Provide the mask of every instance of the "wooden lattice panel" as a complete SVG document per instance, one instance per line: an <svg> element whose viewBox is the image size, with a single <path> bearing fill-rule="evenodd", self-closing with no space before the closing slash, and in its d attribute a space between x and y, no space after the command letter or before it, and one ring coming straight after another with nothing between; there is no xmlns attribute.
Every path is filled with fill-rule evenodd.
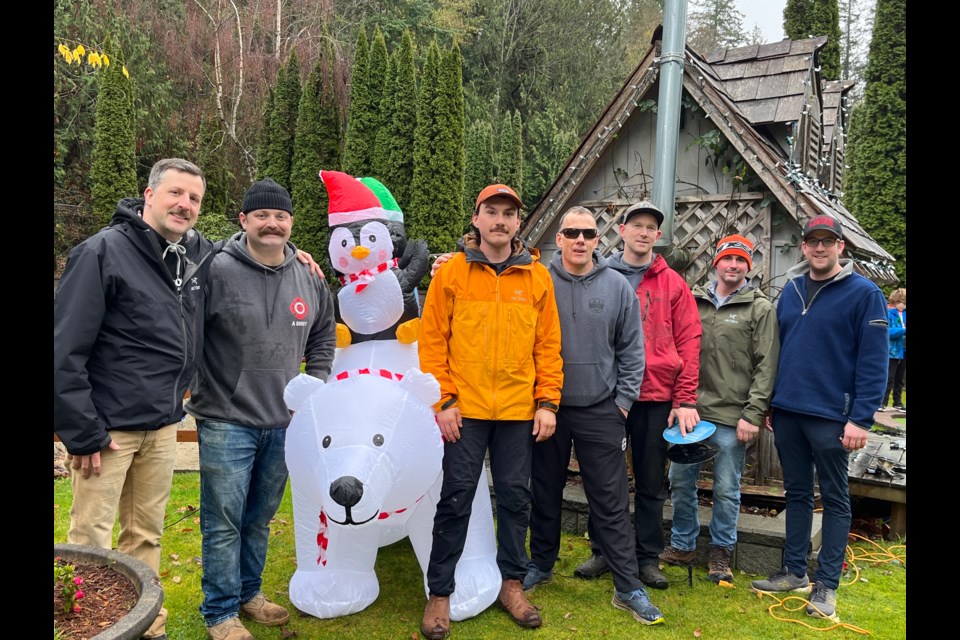
<svg viewBox="0 0 960 640"><path fill-rule="evenodd" d="M754 244L753 268L748 276L755 279L766 274L768 267L768 260L770 229L769 216L763 215L759 208L763 194L749 193L722 196L712 195L699 198L677 198L677 215L674 228L674 244L689 253L689 261L682 273L689 284L694 285L708 283L713 267L713 259L717 242L726 235L739 234L748 237ZM770 277L762 277L763 282L768 281Z"/></svg>
<svg viewBox="0 0 960 640"><path fill-rule="evenodd" d="M706 283L710 277L716 242L724 236L736 233L750 238L755 248L751 278L761 277L764 284L770 279L766 274L769 268L770 226L769 215L763 215L759 207L764 194L751 192L739 194L711 195L699 197L682 197L677 199L673 243L689 256L686 265L678 269L690 285ZM591 201L579 203L591 211L597 221L600 239L598 247L602 255L607 256L622 248L619 227L624 211L635 202L623 200Z"/></svg>

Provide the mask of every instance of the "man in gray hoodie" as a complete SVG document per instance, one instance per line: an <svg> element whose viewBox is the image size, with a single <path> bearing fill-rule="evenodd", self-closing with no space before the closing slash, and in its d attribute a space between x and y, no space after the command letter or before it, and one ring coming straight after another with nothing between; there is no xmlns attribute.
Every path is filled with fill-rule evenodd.
<svg viewBox="0 0 960 640"><path fill-rule="evenodd" d="M312 276L308 267L298 262L294 245L289 242L293 221L291 200L287 190L268 178L252 185L245 196L239 218L244 230L232 237L213 261L205 288L206 302L202 359L186 410L197 419L200 460L200 498L204 599L200 609L213 640L244 640L253 638L238 619L241 614L263 625L283 625L290 617L286 609L267 600L260 590L269 537L269 523L281 502L287 479L284 448L290 414L282 398L286 384L300 372L301 361L306 359L306 373L324 379L330 374L336 341L333 300L325 280Z"/></svg>
<svg viewBox="0 0 960 640"><path fill-rule="evenodd" d="M598 252L598 231L592 212L582 207L573 207L562 216L556 239L558 249L549 267L554 286L561 327L564 381L554 437L534 445L531 480L532 502L530 542L531 560L522 586L528 591L551 580L560 545L562 496L573 441L575 445L596 539L611 568L615 589L612 605L630 612L637 621L649 625L663 622L662 614L650 601L640 579L628 507L628 489L625 456L625 418L639 393L644 371L644 346L638 298L624 277L608 268Z"/></svg>

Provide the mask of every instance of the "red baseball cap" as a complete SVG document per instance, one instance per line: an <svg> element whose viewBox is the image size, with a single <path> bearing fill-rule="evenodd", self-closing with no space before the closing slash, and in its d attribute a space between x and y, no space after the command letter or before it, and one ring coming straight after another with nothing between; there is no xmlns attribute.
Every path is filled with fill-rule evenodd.
<svg viewBox="0 0 960 640"><path fill-rule="evenodd" d="M512 200L516 203L519 209L523 209L523 204L519 197L512 188L504 184L493 184L484 188L478 195L475 205L475 211L477 211L481 203L494 196L502 196Z"/></svg>

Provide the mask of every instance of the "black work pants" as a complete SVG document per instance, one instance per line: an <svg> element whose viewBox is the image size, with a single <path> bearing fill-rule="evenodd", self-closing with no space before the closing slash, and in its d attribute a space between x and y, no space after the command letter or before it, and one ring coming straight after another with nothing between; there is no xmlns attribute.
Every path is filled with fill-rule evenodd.
<svg viewBox="0 0 960 640"><path fill-rule="evenodd" d="M562 494L565 485L572 443L575 447L594 532L592 536L610 565L615 587L620 592L629 593L641 587L629 516L627 479L625 457L625 418L611 397L593 406L583 407L561 406L557 414L557 430L552 438L534 445L531 482L532 486L532 511L530 523L530 549L532 562L543 572L551 571L559 554L561 531Z"/></svg>
<svg viewBox="0 0 960 640"><path fill-rule="evenodd" d="M533 441L532 431L533 421L498 421L463 418L460 441L444 443L442 490L434 519L433 540L427 575L429 593L447 597L455 591L455 569L464 549L474 496L483 470L485 453L489 447L491 472L497 505L497 563L503 579L523 579L526 573L525 552L526 533L529 520L531 495L529 487Z"/></svg>
<svg viewBox="0 0 960 640"><path fill-rule="evenodd" d="M659 554L664 550L663 521L663 506L667 496L666 463L669 444L662 436L672 407L672 402L634 401L626 421L626 431L630 444L635 483L634 504L634 525L638 566L659 564ZM588 524L594 554L603 555L595 541L596 534L591 515Z"/></svg>

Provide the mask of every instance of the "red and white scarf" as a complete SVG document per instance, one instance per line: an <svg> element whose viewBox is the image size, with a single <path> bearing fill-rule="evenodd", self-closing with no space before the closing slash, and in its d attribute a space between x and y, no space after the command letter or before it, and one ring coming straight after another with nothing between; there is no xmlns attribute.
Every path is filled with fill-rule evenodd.
<svg viewBox="0 0 960 640"><path fill-rule="evenodd" d="M394 258L386 262L380 264L372 269L367 269L354 273L347 274L346 276L339 276L339 280L341 285L345 286L349 283L360 281L354 292L358 294L370 284L374 280L376 276L385 271L390 269L397 268L398 264L398 259Z"/></svg>

